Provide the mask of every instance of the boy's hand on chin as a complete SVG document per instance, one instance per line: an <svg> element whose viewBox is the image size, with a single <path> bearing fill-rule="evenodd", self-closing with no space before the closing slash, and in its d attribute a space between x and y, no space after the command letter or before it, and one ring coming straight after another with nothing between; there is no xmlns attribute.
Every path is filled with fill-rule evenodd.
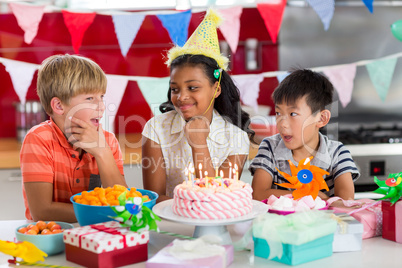
<svg viewBox="0 0 402 268"><path fill-rule="evenodd" d="M77 118L71 117L70 119L72 124L70 128L65 129L65 133L67 137L69 142L73 145L74 150L82 149L91 154L95 156L103 149L104 149L108 146L106 142L101 123L98 128L90 123L84 121Z"/></svg>
<svg viewBox="0 0 402 268"><path fill-rule="evenodd" d="M192 118L186 123L184 131L187 139L191 147L196 146L206 146L206 141L210 131L210 126L209 122L205 117L201 116L197 116Z"/></svg>

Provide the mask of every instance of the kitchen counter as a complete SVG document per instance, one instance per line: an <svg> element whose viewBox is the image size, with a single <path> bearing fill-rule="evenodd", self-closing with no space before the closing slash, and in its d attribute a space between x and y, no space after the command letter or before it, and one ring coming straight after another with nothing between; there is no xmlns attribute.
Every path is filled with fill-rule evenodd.
<svg viewBox="0 0 402 268"><path fill-rule="evenodd" d="M384 267L392 268L401 266L401 262L400 255L402 251L402 245L391 241L378 237L364 240L363 241L361 251L339 253L335 253L329 257L296 266L302 268L328 268L351 267L357 268ZM259 267L290 267L288 265L273 261L269 261L265 259L254 256L252 251L241 251L235 252L234 261L228 268ZM151 257L157 252L172 241L174 238L169 236L151 232L150 241L148 245L149 257ZM0 221L0 240L14 241L15 236L14 231L18 227L28 222L21 219L21 221ZM178 233L191 236L194 230L194 226L188 225L163 220L158 225L162 231ZM64 253L46 258L44 263L56 265L73 266L77 267L78 265L74 263L66 261ZM237 231L236 225L229 225L228 229L231 235L233 242L242 237ZM0 252L0 267L15 267L7 263L8 256ZM145 267L145 262L131 265L126 267Z"/></svg>
<svg viewBox="0 0 402 268"><path fill-rule="evenodd" d="M118 135L117 137L119 141L123 155L124 164L127 165L141 164L141 159L142 155L141 148L141 133L136 133L134 134L126 134ZM0 169L20 169L19 156L21 145L16 139L12 138L4 138L0 140ZM251 144L249 157L250 159L254 158L258 150L258 145L255 144Z"/></svg>

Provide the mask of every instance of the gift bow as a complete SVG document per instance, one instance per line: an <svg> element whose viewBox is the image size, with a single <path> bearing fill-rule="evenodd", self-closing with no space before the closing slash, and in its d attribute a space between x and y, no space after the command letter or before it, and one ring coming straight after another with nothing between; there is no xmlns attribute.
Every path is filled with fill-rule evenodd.
<svg viewBox="0 0 402 268"><path fill-rule="evenodd" d="M355 218L347 214L339 215L332 214L331 217L333 219L337 221L337 222L340 227L340 234L345 234L347 232L347 228L348 224L346 221L356 220L355 219Z"/></svg>
<svg viewBox="0 0 402 268"><path fill-rule="evenodd" d="M121 235L124 248L126 248L127 247L126 238L124 234L123 234L119 231L113 228L107 227L104 225L90 225L90 228L97 230L99 232L103 232L114 235ZM81 247L81 239L83 236L95 233L97 232L90 232L92 233L87 233L79 235L79 247Z"/></svg>
<svg viewBox="0 0 402 268"><path fill-rule="evenodd" d="M372 192L382 194L385 196L379 199L381 200L389 198L390 198L390 203L395 204L402 196L402 172L400 173L393 173L389 174L388 179L384 181L379 180L377 177L374 177L374 181L377 185L379 188Z"/></svg>

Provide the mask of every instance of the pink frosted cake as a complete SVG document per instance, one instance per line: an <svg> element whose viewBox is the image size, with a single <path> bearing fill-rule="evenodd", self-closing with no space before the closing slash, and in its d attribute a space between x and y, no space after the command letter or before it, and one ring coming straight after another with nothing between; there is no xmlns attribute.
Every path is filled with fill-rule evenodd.
<svg viewBox="0 0 402 268"><path fill-rule="evenodd" d="M214 178L208 177L208 187L205 187L206 178L196 179L193 183L186 181L176 186L174 190L173 206L172 207L174 213L183 217L199 219L210 219L214 220L223 219L229 219L239 217L250 213L252 209L252 189L250 185L241 181L233 179L226 179Z"/></svg>

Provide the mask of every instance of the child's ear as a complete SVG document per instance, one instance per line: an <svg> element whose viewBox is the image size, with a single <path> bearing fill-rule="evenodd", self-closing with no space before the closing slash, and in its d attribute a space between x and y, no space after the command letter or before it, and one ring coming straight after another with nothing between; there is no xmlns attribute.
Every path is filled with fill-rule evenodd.
<svg viewBox="0 0 402 268"><path fill-rule="evenodd" d="M319 128L321 128L328 124L329 121L331 116L331 112L329 110L325 109L325 110L320 111L320 117L318 122L317 123Z"/></svg>
<svg viewBox="0 0 402 268"><path fill-rule="evenodd" d="M214 90L216 90L215 98L217 98L221 93L221 86L219 82L216 82L214 85Z"/></svg>
<svg viewBox="0 0 402 268"><path fill-rule="evenodd" d="M64 113L64 108L62 103L60 99L56 97L52 98L50 103L54 114L63 115Z"/></svg>

